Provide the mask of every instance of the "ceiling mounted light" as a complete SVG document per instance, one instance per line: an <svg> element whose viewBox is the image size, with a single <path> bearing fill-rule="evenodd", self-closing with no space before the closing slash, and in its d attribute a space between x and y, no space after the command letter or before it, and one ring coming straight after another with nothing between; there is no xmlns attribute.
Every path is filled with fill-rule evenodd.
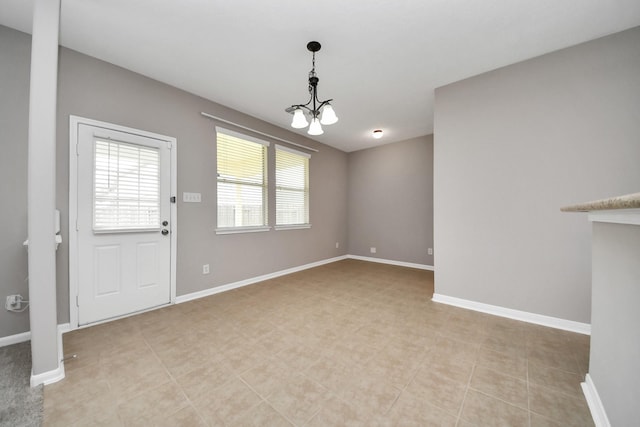
<svg viewBox="0 0 640 427"><path fill-rule="evenodd" d="M303 128L309 124L308 135L320 135L324 133L321 125L330 125L337 122L338 118L330 103L331 99L320 101L317 95L317 87L319 80L315 71L315 53L320 50L321 44L316 41L312 41L307 44L307 48L312 54L312 68L309 73L308 84L308 89L310 96L309 101L305 104L301 104L293 105L285 110L287 113L293 113L293 117L291 126L298 129ZM305 111L309 116L309 122L305 115Z"/></svg>
<svg viewBox="0 0 640 427"><path fill-rule="evenodd" d="M379 129L377 129L373 131L373 138L378 139L382 138L383 136L383 130Z"/></svg>

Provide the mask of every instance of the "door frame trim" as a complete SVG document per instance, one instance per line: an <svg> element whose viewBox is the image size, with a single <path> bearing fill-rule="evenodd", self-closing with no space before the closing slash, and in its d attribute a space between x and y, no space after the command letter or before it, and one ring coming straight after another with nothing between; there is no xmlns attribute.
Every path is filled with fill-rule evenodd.
<svg viewBox="0 0 640 427"><path fill-rule="evenodd" d="M69 257L69 318L71 330L78 329L79 312L76 300L79 288L78 279L78 234L76 229L77 219L78 197L77 179L78 175L78 163L77 150L79 125L84 124L155 139L168 142L170 146L170 196L177 197L177 142L176 138L101 121L70 115L69 122L70 143L69 148L69 211L68 215ZM170 243L170 293L171 297L170 304L175 304L176 298L177 237L177 203L170 203L171 226Z"/></svg>

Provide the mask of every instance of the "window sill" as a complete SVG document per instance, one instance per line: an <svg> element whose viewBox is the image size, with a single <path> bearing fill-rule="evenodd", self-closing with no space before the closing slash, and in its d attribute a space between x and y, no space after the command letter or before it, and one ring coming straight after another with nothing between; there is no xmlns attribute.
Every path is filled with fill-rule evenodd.
<svg viewBox="0 0 640 427"><path fill-rule="evenodd" d="M235 234L246 233L261 232L265 232L270 231L271 227L267 226L260 226L256 227L240 227L218 228L215 230L216 234Z"/></svg>
<svg viewBox="0 0 640 427"><path fill-rule="evenodd" d="M285 230L305 229L309 229L311 228L311 224L293 224L291 225L277 225L274 227L276 231Z"/></svg>

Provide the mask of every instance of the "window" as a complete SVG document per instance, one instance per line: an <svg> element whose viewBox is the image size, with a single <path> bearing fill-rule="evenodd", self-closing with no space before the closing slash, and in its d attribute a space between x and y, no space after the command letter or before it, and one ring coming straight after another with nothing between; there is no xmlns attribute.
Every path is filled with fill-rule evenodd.
<svg viewBox="0 0 640 427"><path fill-rule="evenodd" d="M309 226L309 155L280 145L276 145L276 226L282 226L280 228L286 228L298 226Z"/></svg>
<svg viewBox="0 0 640 427"><path fill-rule="evenodd" d="M217 127L217 140L217 233L248 231L261 231L268 230L267 224L267 152L268 142Z"/></svg>
<svg viewBox="0 0 640 427"><path fill-rule="evenodd" d="M160 156L157 148L143 146L112 140L106 140L96 139L94 145L94 203L93 228L95 232L154 230L160 229L160 188L159 183L160 163Z"/></svg>

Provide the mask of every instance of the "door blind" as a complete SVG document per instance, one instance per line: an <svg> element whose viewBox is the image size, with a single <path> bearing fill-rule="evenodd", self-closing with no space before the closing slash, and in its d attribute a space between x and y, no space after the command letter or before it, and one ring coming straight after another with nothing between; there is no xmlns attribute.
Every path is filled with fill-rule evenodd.
<svg viewBox="0 0 640 427"><path fill-rule="evenodd" d="M143 146L112 140L95 139L94 148L94 219L93 228L95 232L108 231L153 230L160 228L160 187L159 183L160 163L160 154L157 148Z"/></svg>

